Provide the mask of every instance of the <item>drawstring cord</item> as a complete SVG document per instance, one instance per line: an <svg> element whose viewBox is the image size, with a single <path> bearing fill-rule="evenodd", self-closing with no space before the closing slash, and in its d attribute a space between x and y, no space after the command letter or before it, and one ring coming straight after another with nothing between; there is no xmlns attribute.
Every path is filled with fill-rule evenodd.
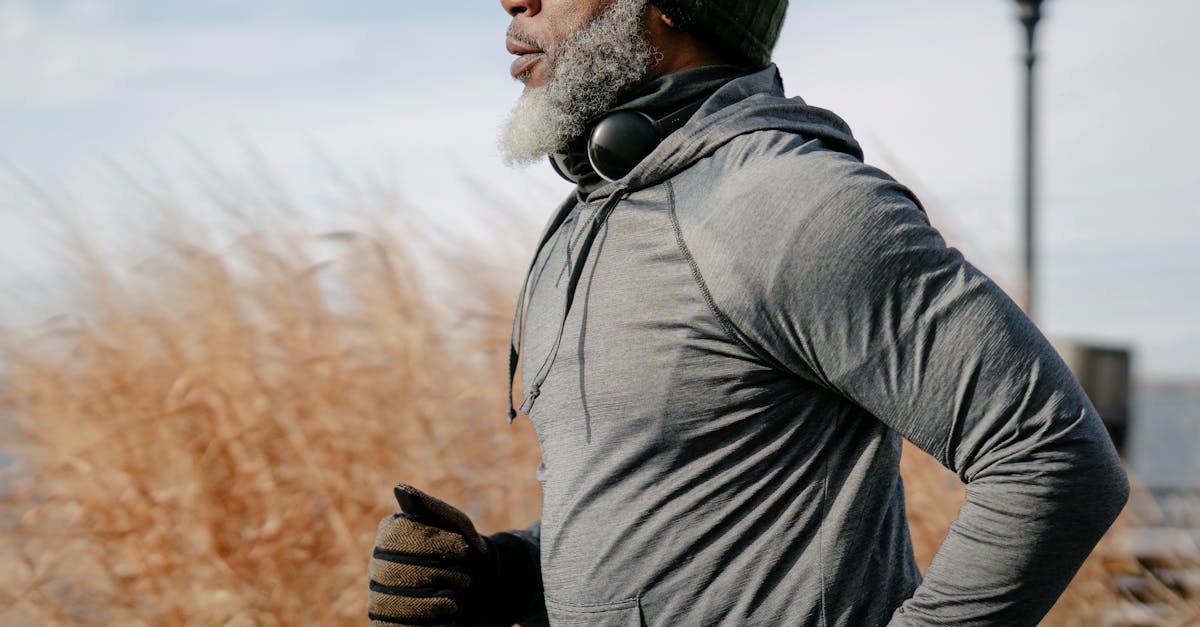
<svg viewBox="0 0 1200 627"><path fill-rule="evenodd" d="M602 227L616 206L627 194L626 187L618 187L595 214L578 248L566 289L566 296L556 337L550 350L529 386L529 391L520 408L521 412L528 415L537 399L559 351L576 290L592 245ZM573 205L563 209L554 219L549 229L535 251L534 257L521 289L514 318L510 347L508 387L508 418L510 425L516 417L513 400L513 389L524 330L524 314L530 278L539 253L573 209Z"/></svg>

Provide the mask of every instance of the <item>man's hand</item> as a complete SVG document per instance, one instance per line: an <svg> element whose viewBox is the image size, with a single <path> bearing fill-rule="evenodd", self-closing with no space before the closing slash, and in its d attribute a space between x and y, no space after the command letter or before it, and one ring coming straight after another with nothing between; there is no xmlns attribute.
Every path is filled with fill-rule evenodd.
<svg viewBox="0 0 1200 627"><path fill-rule="evenodd" d="M470 519L459 510L406 484L398 484L393 490L402 512L381 520L369 569L370 581L368 612L372 627L394 627L398 625L473 625L481 622L488 594L488 582L495 556L487 539L477 533Z"/></svg>

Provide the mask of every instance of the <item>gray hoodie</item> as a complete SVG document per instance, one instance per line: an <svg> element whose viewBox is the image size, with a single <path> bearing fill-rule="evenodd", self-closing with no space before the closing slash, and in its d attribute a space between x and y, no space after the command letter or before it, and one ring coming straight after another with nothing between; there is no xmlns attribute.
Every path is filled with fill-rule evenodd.
<svg viewBox="0 0 1200 627"><path fill-rule="evenodd" d="M540 559L546 614L554 625L1033 625L1047 611L1126 501L1129 484L1092 404L1042 335L1000 289L942 240L909 190L863 160L847 126L833 114L785 96L776 67L728 82L625 178L561 206L530 269L521 372L525 402L542 450L543 518L522 533ZM898 467L902 436L932 455L967 483L967 500L923 581L914 563Z"/></svg>

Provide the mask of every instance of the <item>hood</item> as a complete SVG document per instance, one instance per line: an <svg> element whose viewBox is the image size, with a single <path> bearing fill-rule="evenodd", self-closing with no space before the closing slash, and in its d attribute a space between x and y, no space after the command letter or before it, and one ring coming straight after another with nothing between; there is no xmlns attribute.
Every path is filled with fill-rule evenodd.
<svg viewBox="0 0 1200 627"><path fill-rule="evenodd" d="M778 67L772 63L765 69L732 80L716 91L682 128L670 135L623 179L597 189L588 198L604 197L619 187L630 191L658 184L712 153L738 136L762 130L779 130L792 132L807 138L821 140L826 147L850 155L859 160L864 157L846 122L830 111L808 105L799 97L786 98Z"/></svg>

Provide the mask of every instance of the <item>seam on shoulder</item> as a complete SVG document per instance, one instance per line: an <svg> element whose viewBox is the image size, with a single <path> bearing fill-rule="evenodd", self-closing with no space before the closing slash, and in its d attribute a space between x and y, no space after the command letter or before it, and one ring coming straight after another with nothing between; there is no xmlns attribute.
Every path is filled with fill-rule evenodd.
<svg viewBox="0 0 1200 627"><path fill-rule="evenodd" d="M667 193L669 215L677 244L688 264L694 279L702 294L712 314L716 317L729 338L749 353L764 363L776 368L781 368L776 360L772 359L751 347L743 338L732 321L720 308L716 303L706 282L683 236L677 214L674 188L671 182L667 181L665 185Z"/></svg>

